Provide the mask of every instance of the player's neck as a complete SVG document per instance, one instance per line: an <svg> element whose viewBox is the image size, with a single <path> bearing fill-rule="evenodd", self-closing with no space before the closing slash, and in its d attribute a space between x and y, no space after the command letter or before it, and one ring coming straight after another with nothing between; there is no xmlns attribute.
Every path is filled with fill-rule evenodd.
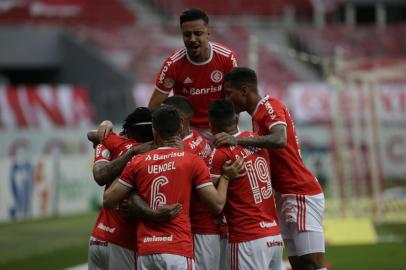
<svg viewBox="0 0 406 270"><path fill-rule="evenodd" d="M155 141L156 145L159 147L175 147L179 148L180 145L182 145L182 141L179 136L171 136L171 137L164 138L166 139L160 138L160 139Z"/></svg>
<svg viewBox="0 0 406 270"><path fill-rule="evenodd" d="M188 54L189 57L193 62L200 63L207 61L210 57L210 47L207 47L207 48L203 50L201 54L195 57L193 57Z"/></svg>
<svg viewBox="0 0 406 270"><path fill-rule="evenodd" d="M185 126L184 131L181 135L182 140L183 139L187 136L191 134L192 132L190 128L190 126Z"/></svg>
<svg viewBox="0 0 406 270"><path fill-rule="evenodd" d="M249 101L248 104L247 112L252 116L252 115L254 112L257 106L261 99L262 98L258 95L256 94L252 96Z"/></svg>

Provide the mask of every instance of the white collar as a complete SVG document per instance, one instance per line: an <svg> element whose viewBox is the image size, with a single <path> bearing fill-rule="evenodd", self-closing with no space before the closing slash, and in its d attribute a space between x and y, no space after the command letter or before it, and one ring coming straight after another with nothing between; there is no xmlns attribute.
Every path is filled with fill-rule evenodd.
<svg viewBox="0 0 406 270"><path fill-rule="evenodd" d="M186 56L189 62L193 64L194 65L204 65L208 63L212 60L213 56L213 47L211 43L211 42L208 43L209 47L209 52L210 54L208 60L207 60L203 62L196 62L191 59L190 58L187 52L187 49L186 52Z"/></svg>
<svg viewBox="0 0 406 270"><path fill-rule="evenodd" d="M262 104L264 100L265 100L269 97L268 95L259 100L257 104L255 109L251 115L251 117L256 114L256 113L258 109L260 104Z"/></svg>

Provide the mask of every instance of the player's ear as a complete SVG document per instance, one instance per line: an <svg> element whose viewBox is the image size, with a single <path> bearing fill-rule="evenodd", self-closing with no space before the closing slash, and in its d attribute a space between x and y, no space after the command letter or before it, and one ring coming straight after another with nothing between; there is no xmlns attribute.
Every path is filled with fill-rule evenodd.
<svg viewBox="0 0 406 270"><path fill-rule="evenodd" d="M156 141L157 136L157 132L152 126L152 132L154 141Z"/></svg>
<svg viewBox="0 0 406 270"><path fill-rule="evenodd" d="M184 129L186 120L182 117L180 117L180 133L183 134L184 133Z"/></svg>
<svg viewBox="0 0 406 270"><path fill-rule="evenodd" d="M241 90L243 96L246 96L249 90L249 89L248 85L242 85Z"/></svg>

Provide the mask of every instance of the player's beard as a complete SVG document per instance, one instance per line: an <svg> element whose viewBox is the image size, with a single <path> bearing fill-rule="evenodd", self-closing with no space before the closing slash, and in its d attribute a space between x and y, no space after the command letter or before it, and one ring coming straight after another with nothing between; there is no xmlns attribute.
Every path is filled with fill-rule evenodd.
<svg viewBox="0 0 406 270"><path fill-rule="evenodd" d="M188 53L191 59L192 58L194 60L200 60L202 49L200 45L191 45L189 46L188 47Z"/></svg>

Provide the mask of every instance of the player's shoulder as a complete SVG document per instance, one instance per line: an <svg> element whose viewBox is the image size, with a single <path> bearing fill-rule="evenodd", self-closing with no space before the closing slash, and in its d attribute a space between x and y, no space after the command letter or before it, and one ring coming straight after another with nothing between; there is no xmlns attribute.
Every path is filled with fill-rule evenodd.
<svg viewBox="0 0 406 270"><path fill-rule="evenodd" d="M285 107L284 103L279 99L275 97L271 96L266 96L259 101L258 109L267 111L272 112L274 108L278 108Z"/></svg>
<svg viewBox="0 0 406 270"><path fill-rule="evenodd" d="M193 135L192 135L194 140L198 140L200 142L198 143L203 143L203 144L207 143L207 141L201 134L198 130L193 129L192 131Z"/></svg>
<svg viewBox="0 0 406 270"><path fill-rule="evenodd" d="M121 143L122 142L126 140L126 138L117 134L113 132L110 132L105 138L102 142L105 146L110 146Z"/></svg>
<svg viewBox="0 0 406 270"><path fill-rule="evenodd" d="M190 133L183 138L184 146L188 148L195 148L196 146L207 142L205 138L196 130L193 129Z"/></svg>
<svg viewBox="0 0 406 270"><path fill-rule="evenodd" d="M186 57L186 49L185 47L175 50L166 60L166 62L176 63L177 62L181 59L185 57Z"/></svg>
<svg viewBox="0 0 406 270"><path fill-rule="evenodd" d="M276 97L272 96L268 96L268 101L272 104L280 106L284 106L285 105L283 101L280 99Z"/></svg>
<svg viewBox="0 0 406 270"><path fill-rule="evenodd" d="M233 50L226 46L220 43L216 42L210 42L210 44L212 47L214 53L227 58L230 58L230 56L234 56L235 54L235 52Z"/></svg>
<svg viewBox="0 0 406 270"><path fill-rule="evenodd" d="M226 145L222 146L218 146L214 148L213 149L210 156L211 159L224 159L232 156L232 150L237 147L235 146L229 146Z"/></svg>
<svg viewBox="0 0 406 270"><path fill-rule="evenodd" d="M210 42L210 44L213 50L213 54L215 58L220 59L222 59L222 61L230 62L231 61L232 66L237 66L237 58L235 52L227 47L219 43L214 42Z"/></svg>

